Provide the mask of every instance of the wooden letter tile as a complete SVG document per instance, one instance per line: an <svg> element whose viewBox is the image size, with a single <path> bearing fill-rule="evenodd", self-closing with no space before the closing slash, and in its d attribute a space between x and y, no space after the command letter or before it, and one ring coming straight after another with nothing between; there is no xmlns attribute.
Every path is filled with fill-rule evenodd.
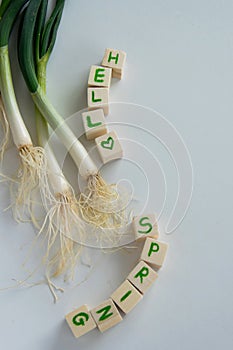
<svg viewBox="0 0 233 350"><path fill-rule="evenodd" d="M115 69L113 73L112 71L112 77L117 79L122 80L123 76L123 70L119 70Z"/></svg>
<svg viewBox="0 0 233 350"><path fill-rule="evenodd" d="M117 308L111 299L108 299L101 304L97 307L90 311L100 331L103 332L112 327L121 321L122 321L122 318Z"/></svg>
<svg viewBox="0 0 233 350"><path fill-rule="evenodd" d="M133 230L135 235L135 239L137 240L142 238L151 237L157 239L158 239L159 234L158 229L158 225L156 220L156 216L154 214L151 214L147 215L137 216L133 218Z"/></svg>
<svg viewBox="0 0 233 350"><path fill-rule="evenodd" d="M74 336L77 338L96 328L96 324L93 318L86 305L84 305L79 308L73 311L66 315L66 320Z"/></svg>
<svg viewBox="0 0 233 350"><path fill-rule="evenodd" d="M164 261L166 254L168 246L166 243L157 241L155 239L151 238L146 238L144 246L141 255L141 260L143 260L152 266L159 268L161 267Z"/></svg>
<svg viewBox="0 0 233 350"><path fill-rule="evenodd" d="M120 79L122 79L123 73L123 69L125 64L126 58L126 54L124 51L112 49L109 48L105 50L105 54L102 63L102 65L113 69L112 72L112 77Z"/></svg>
<svg viewBox="0 0 233 350"><path fill-rule="evenodd" d="M107 127L106 127L104 114L102 109L96 109L98 110L94 110L87 112L82 113L82 116L84 128L86 136L87 139L90 140L94 139L106 133L107 133Z"/></svg>
<svg viewBox="0 0 233 350"><path fill-rule="evenodd" d="M111 132L107 134L106 134L95 139L100 156L104 164L115 159L120 159L123 155L123 151L117 136L115 132Z"/></svg>
<svg viewBox="0 0 233 350"><path fill-rule="evenodd" d="M111 83L112 69L110 68L99 66L92 65L90 70L88 82L88 86L106 87L109 88Z"/></svg>
<svg viewBox="0 0 233 350"><path fill-rule="evenodd" d="M127 280L125 280L120 286L111 296L113 300L122 311L127 314L128 313L133 309L142 298L143 297L135 287Z"/></svg>
<svg viewBox="0 0 233 350"><path fill-rule="evenodd" d="M127 278L139 291L143 294L149 289L156 279L157 279L158 275L150 266L143 261L140 261L136 266L131 272Z"/></svg>
<svg viewBox="0 0 233 350"><path fill-rule="evenodd" d="M105 116L108 115L109 111L109 89L107 88L102 88L90 87L87 89L88 109L91 110L101 108L104 110L104 114Z"/></svg>

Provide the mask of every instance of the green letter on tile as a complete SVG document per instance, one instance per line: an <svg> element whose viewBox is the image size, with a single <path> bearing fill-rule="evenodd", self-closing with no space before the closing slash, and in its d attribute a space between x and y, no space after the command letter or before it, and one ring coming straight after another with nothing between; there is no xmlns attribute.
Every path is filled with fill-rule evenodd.
<svg viewBox="0 0 233 350"><path fill-rule="evenodd" d="M85 321L88 321L89 317L90 316L86 313L82 312L78 314L73 317L72 321L74 325L79 326L83 326L85 325Z"/></svg>
<svg viewBox="0 0 233 350"><path fill-rule="evenodd" d="M129 296L132 292L132 290L127 291L122 297L121 296L120 302L122 302L129 297Z"/></svg>
<svg viewBox="0 0 233 350"><path fill-rule="evenodd" d="M91 118L92 117L88 116L86 117L87 125L90 129L91 128L99 126L103 123L101 122L92 123Z"/></svg>
<svg viewBox="0 0 233 350"><path fill-rule="evenodd" d="M153 252L158 252L159 250L159 245L157 243L153 242L152 242L150 246L150 247L148 254L149 258Z"/></svg>
<svg viewBox="0 0 233 350"><path fill-rule="evenodd" d="M140 271L133 277L136 278L140 277L140 283L143 283L143 278L147 276L148 276L149 272L149 269L148 268L144 266L145 267L142 267Z"/></svg>
<svg viewBox="0 0 233 350"><path fill-rule="evenodd" d="M145 220L149 220L149 218L147 217L142 217L139 221L140 226L144 227L148 227L148 229L144 231L139 230L138 232L143 234L147 234L151 232L153 228L152 224L149 222L145 222Z"/></svg>
<svg viewBox="0 0 233 350"><path fill-rule="evenodd" d="M115 62L116 65L118 62L119 57L119 53L116 54L118 55L114 56L116 57L112 56L112 52L109 53L108 62L110 62L112 60L116 61Z"/></svg>
<svg viewBox="0 0 233 350"><path fill-rule="evenodd" d="M95 312L98 314L103 313L101 317L100 316L99 321L103 321L109 317L113 315L113 313L112 312L108 313L110 311L111 307L111 305L108 305L103 308Z"/></svg>
<svg viewBox="0 0 233 350"><path fill-rule="evenodd" d="M95 98L95 91L92 90L92 102L100 102L103 100L101 98L97 99L99 98Z"/></svg>
<svg viewBox="0 0 233 350"><path fill-rule="evenodd" d="M103 68L97 68L95 72L94 81L98 83L103 83L104 81L105 80L100 78L103 78L105 77L105 74L100 73L105 71L105 69Z"/></svg>

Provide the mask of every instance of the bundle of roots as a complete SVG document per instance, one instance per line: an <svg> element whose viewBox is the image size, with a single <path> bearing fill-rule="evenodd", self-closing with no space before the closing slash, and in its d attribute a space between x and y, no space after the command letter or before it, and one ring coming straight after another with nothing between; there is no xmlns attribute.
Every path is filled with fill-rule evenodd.
<svg viewBox="0 0 233 350"><path fill-rule="evenodd" d="M125 209L128 197L122 197L118 191L117 186L114 184L108 185L103 179L100 174L89 177L87 186L83 193L81 193L79 198L79 202L81 217L87 222L92 224L97 227L113 229L118 228L125 225L128 221L128 217Z"/></svg>

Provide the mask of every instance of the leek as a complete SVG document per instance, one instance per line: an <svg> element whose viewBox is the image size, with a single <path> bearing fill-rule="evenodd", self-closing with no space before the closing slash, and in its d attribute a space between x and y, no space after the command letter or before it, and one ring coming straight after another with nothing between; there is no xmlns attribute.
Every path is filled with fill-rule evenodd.
<svg viewBox="0 0 233 350"><path fill-rule="evenodd" d="M13 85L9 55L8 44L11 30L16 19L22 9L29 1L23 0L15 0L10 2L4 11L0 8L3 13L0 23L0 89L3 102L14 143L18 150L20 161L20 167L18 171L18 185L16 191L14 202L14 212L16 220L24 220L24 215L27 211L33 219L32 200L33 193L38 187L39 182L45 176L46 162L43 148L39 147L34 147L29 133L25 125L18 106ZM21 207L23 207L23 216L21 213Z"/></svg>
<svg viewBox="0 0 233 350"><path fill-rule="evenodd" d="M49 137L49 128L46 121L36 106L36 118L37 134L39 145L45 149L48 165L48 176L53 192L53 196L49 193L41 198L49 199L44 205L47 210L46 218L39 233L40 236L44 231L47 238L47 253L45 257L47 266L48 282L51 274L55 278L63 273L70 271L72 279L73 277L77 259L81 250L80 246L71 239L73 228L80 230L77 201L75 197L74 191L66 179L58 163L51 147L48 143ZM54 46L57 32L63 10L63 6L59 6L58 1L49 19L45 25L45 20L48 0L45 0L41 3L39 19L36 26L35 39L36 37L34 55L38 82L43 90L43 93L46 93L46 72L47 64Z"/></svg>

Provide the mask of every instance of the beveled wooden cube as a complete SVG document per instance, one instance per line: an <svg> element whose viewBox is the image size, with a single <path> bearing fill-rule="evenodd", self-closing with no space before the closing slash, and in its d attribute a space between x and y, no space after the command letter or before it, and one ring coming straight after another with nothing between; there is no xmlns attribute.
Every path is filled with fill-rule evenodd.
<svg viewBox="0 0 233 350"><path fill-rule="evenodd" d="M95 322L92 316L87 307L87 305L84 305L66 315L66 320L74 336L77 338L89 332L95 328L97 327Z"/></svg>
<svg viewBox="0 0 233 350"><path fill-rule="evenodd" d="M150 288L155 281L157 279L158 275L150 266L143 261L140 261L134 268L130 273L127 278L139 291L143 294Z"/></svg>
<svg viewBox="0 0 233 350"><path fill-rule="evenodd" d="M103 111L103 109L98 109L94 110L82 113L82 118L86 137L88 140L92 140L98 137L107 133L108 132Z"/></svg>
<svg viewBox="0 0 233 350"><path fill-rule="evenodd" d="M97 149L100 155L102 162L105 164L113 160L117 159L122 158L123 154L123 150L121 146L120 142L115 132L111 132L106 134L95 139L96 145L97 145Z"/></svg>
<svg viewBox="0 0 233 350"><path fill-rule="evenodd" d="M155 214L145 214L138 216L134 216L132 226L133 224L133 230L135 235L135 239L137 240L143 238L151 237L157 239L158 239L159 234L158 227Z"/></svg>
<svg viewBox="0 0 233 350"><path fill-rule="evenodd" d="M144 261L150 265L159 269L163 265L165 258L168 246L165 242L160 242L152 238L146 238L140 259Z"/></svg>
<svg viewBox="0 0 233 350"><path fill-rule="evenodd" d="M122 321L122 318L117 308L111 299L108 299L95 308L91 310L91 313L100 331L103 332L117 324Z"/></svg>
<svg viewBox="0 0 233 350"><path fill-rule="evenodd" d="M107 88L93 87L89 87L87 90L87 98L88 110L90 110L102 108L105 116L109 114L109 89Z"/></svg>
<svg viewBox="0 0 233 350"><path fill-rule="evenodd" d="M102 63L102 65L107 67L112 68L112 77L119 79L122 79L123 73L124 68L126 59L126 54L124 51L120 50L107 48L105 51L105 54Z"/></svg>
<svg viewBox="0 0 233 350"><path fill-rule="evenodd" d="M109 88L111 83L112 72L112 68L108 68L106 67L93 65L90 70L88 82L88 86L104 87Z"/></svg>
<svg viewBox="0 0 233 350"><path fill-rule="evenodd" d="M143 297L141 293L127 280L125 280L115 291L111 296L113 300L122 311L127 314L128 313L133 309L142 298Z"/></svg>

